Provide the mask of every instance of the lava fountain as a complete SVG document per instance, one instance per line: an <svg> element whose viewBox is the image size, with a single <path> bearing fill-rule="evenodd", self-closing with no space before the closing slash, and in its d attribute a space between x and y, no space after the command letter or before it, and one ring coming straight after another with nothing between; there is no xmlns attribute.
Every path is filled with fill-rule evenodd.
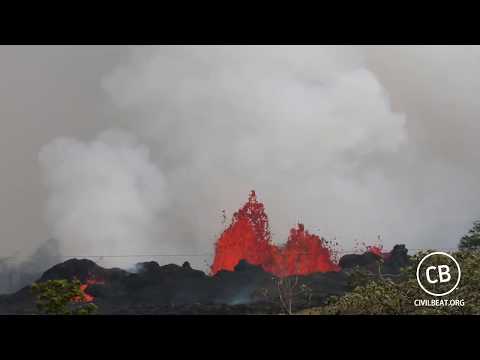
<svg viewBox="0 0 480 360"><path fill-rule="evenodd" d="M210 272L215 275L218 271L225 270L232 271L241 259L255 265L260 265L266 271L278 276L303 275L318 272L340 271L339 267L332 259L332 252L325 240L316 235L309 233L301 223L291 230L287 241L284 245L278 246L273 244L267 215L263 204L257 200L255 191L251 191L247 203L234 214L230 226L222 233L215 246L215 256Z"/></svg>

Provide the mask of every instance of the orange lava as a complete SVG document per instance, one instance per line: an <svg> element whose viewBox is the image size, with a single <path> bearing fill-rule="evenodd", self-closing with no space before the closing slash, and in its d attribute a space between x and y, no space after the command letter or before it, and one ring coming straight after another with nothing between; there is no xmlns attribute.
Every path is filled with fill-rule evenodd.
<svg viewBox="0 0 480 360"><path fill-rule="evenodd" d="M383 258L383 260L387 260L390 256L391 255L390 252L383 252L383 246L379 245L380 246L368 246L366 250L374 254Z"/></svg>
<svg viewBox="0 0 480 360"><path fill-rule="evenodd" d="M75 297L72 301L77 302L93 302L95 298L91 295L86 292L87 288L91 285L96 284L104 284L104 282L100 280L92 279L88 279L86 283L80 285L80 290L83 296L79 297Z"/></svg>
<svg viewBox="0 0 480 360"><path fill-rule="evenodd" d="M233 215L231 225L225 230L216 243L214 261L211 267L211 273L214 274L221 270L233 270L240 260L245 260L254 265L261 265L264 270L279 276L302 275L318 272L340 271L339 266L333 262L331 250L323 239L305 230L303 224L291 229L287 242L283 246L272 245L268 219L263 204L257 201L256 194L252 191L246 204Z"/></svg>

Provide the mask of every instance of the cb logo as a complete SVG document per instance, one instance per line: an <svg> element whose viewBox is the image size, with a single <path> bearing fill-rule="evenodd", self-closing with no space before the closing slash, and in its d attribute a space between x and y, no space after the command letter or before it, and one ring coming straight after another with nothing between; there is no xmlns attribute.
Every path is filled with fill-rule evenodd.
<svg viewBox="0 0 480 360"><path fill-rule="evenodd" d="M461 275L461 270L457 261L449 254L442 252L434 252L425 256L420 262L417 267L416 275L418 283L422 290L431 295L439 297L447 295L454 291L459 286ZM440 256L444 257L443 263L439 265L435 264L431 264L430 266L425 265L422 267L426 260L433 256ZM439 293L434 291L435 285L443 284L446 283L453 283L449 290ZM456 279L452 279L452 274L451 270L453 263L457 269ZM425 275L424 283L422 283L422 276L424 273Z"/></svg>

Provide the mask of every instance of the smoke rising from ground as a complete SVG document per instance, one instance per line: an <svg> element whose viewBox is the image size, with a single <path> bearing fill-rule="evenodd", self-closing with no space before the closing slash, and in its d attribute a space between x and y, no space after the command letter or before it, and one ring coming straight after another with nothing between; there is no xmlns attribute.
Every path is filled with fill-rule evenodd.
<svg viewBox="0 0 480 360"><path fill-rule="evenodd" d="M67 138L60 138L43 148L39 156L43 171L44 179L50 194L48 205L48 218L53 236L61 241L60 250L65 256L83 256L133 254L142 254L153 248L152 239L161 238L161 214L168 202L164 177L150 159L148 149L138 143L131 134L120 131L109 131L101 134L94 140L86 143Z"/></svg>
<svg viewBox="0 0 480 360"><path fill-rule="evenodd" d="M474 96L480 85L472 57L478 58L478 47L461 52L449 48L253 46L163 46L133 48L129 57L103 78L103 87L121 116L115 125L137 135L149 149L130 140L120 145L101 136L92 142L82 142L72 139L56 140L41 151L40 158L49 191L49 222L53 236L61 240L64 252L121 253L144 251L148 253L212 253L215 239L222 229L221 210L226 209L228 217L246 201L249 191L255 188L270 217L275 242L285 242L290 228L300 221L310 230L330 239L336 237L345 249L351 249L356 241L374 242L380 234L386 247L403 242L409 247L453 247L468 225L480 212L479 197L476 193L479 171L474 164L479 159L475 144L478 134L478 106ZM185 258L197 267L202 259Z"/></svg>
<svg viewBox="0 0 480 360"><path fill-rule="evenodd" d="M11 257L0 258L0 294L15 292L25 286L29 285L40 278L43 272L47 270L51 267L62 261L62 256L59 247L59 241L53 239L49 239L41 244L33 253L31 256L19 258L15 256Z"/></svg>
<svg viewBox="0 0 480 360"><path fill-rule="evenodd" d="M129 62L113 71L104 81L105 88L119 108L132 113L131 122L125 125L148 138L165 174L174 201L171 208L172 220L168 222L169 239L178 239L177 245L186 249L194 244L200 249L213 249L213 238L220 230L220 210L225 208L230 216L246 200L249 190L256 189L261 200L265 201L277 242L285 241L289 229L299 221L325 236L338 236L349 249L356 236L370 242L388 230L383 219L388 202L393 200L390 185L379 167L371 166L369 171L361 171L373 156L387 157L399 151L408 142L404 115L391 111L387 94L374 74L366 68L362 52L354 48L336 47L169 47L135 49Z"/></svg>

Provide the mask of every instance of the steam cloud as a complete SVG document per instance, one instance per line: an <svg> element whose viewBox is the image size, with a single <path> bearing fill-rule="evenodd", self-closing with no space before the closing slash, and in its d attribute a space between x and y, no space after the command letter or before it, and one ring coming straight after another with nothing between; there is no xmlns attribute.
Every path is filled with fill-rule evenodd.
<svg viewBox="0 0 480 360"><path fill-rule="evenodd" d="M39 157L50 193L48 205L48 216L54 238L61 240L60 249L65 256L117 255L124 254L141 254L152 248L151 240L160 236L157 225L161 222L161 214L168 202L164 177L150 159L148 149L138 144L131 134L120 131L108 131L99 135L97 139L87 143L67 138L58 139L41 150Z"/></svg>
<svg viewBox="0 0 480 360"><path fill-rule="evenodd" d="M382 63L382 52L357 47L243 46L164 46L133 48L129 60L104 77L103 86L115 105L128 119L119 119L117 124L140 136L151 152L125 135L114 137L104 134L88 144L71 139L58 139L41 150L40 158L50 193L49 222L54 236L62 241L64 252L127 253L131 251L195 253L212 252L215 238L222 229L220 211L226 208L228 216L242 205L251 189L255 189L267 208L276 242L285 242L289 229L299 221L312 231L331 239L335 237L347 249L351 249L356 241L374 242L380 234L386 247L400 242L412 247L453 245L479 207L477 199L468 195L475 185L475 175L433 154L419 126L404 113L401 101L395 112L384 84L389 82L376 73L397 74ZM188 259L198 266L200 260Z"/></svg>

